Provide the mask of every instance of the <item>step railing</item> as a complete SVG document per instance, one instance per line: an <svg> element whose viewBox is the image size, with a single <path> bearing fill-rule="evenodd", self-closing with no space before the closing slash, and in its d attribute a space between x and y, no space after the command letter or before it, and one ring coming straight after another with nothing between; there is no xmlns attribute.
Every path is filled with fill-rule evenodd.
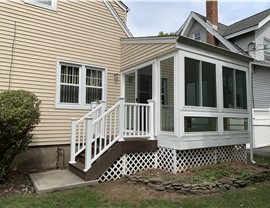
<svg viewBox="0 0 270 208"><path fill-rule="evenodd" d="M98 117L91 116L87 116L83 119L79 119L84 121L85 133L85 145L83 150L85 150L85 164L84 171L86 172L97 159L102 155L114 144L118 141L122 141L126 138L131 137L146 137L150 139L154 139L154 102L150 99L148 104L130 103L125 103L125 99L121 98L116 104L106 111L101 107L103 113ZM78 151L73 159L74 162L77 155L78 155ZM75 137L73 130L72 132L72 138ZM75 127L71 128L74 129Z"/></svg>
<svg viewBox="0 0 270 208"><path fill-rule="evenodd" d="M113 145L116 141L120 140L121 136L121 123L120 121L123 116L121 110L124 106L124 100L121 100L118 102L97 119L91 118L91 117L86 120L87 124L87 139L85 153L85 171L87 171L96 160Z"/></svg>
<svg viewBox="0 0 270 208"><path fill-rule="evenodd" d="M105 112L106 106L106 102L104 101L100 101L100 104L95 103L97 102L92 102L91 105L91 111L81 118L79 120L75 118L71 119L71 136L70 155L70 163L75 163L76 161L75 160L76 156L80 154L81 152L85 150L87 138L87 119L91 117L92 118L96 119L100 117Z"/></svg>

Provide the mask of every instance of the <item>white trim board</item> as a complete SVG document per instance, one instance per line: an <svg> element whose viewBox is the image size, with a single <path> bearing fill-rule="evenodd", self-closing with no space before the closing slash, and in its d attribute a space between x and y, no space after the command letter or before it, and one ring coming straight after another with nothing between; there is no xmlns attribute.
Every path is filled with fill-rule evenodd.
<svg viewBox="0 0 270 208"><path fill-rule="evenodd" d="M103 1L105 5L106 5L108 9L114 17L115 19L126 34L129 37L133 37L132 33L131 33L127 27L121 19L117 12L115 10L112 6L108 0L105 0Z"/></svg>

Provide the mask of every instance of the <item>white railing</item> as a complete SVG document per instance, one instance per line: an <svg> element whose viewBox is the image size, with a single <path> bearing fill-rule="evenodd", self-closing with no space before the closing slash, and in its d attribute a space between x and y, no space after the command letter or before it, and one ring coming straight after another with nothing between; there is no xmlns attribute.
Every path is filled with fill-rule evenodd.
<svg viewBox="0 0 270 208"><path fill-rule="evenodd" d="M103 112L99 117L95 117L94 112L97 108L94 109L92 115L91 113L78 121L74 121L72 121L72 141L76 139L76 132L77 122L78 124L83 122L83 131L84 139L82 143L83 145L76 153L71 152L71 159L70 163L74 162L76 157L81 151L85 150L85 167L84 171L87 171L95 161L111 147L115 142L123 140L124 138L133 137L146 137L154 140L154 102L150 99L148 104L139 104L125 103L125 101L122 97L117 103L105 112L105 104L97 107ZM75 146L76 142L70 142L74 146ZM71 146L71 149L75 149L76 148Z"/></svg>
<svg viewBox="0 0 270 208"><path fill-rule="evenodd" d="M77 155L78 155L83 151L84 151L86 146L87 128L87 122L86 122L89 117L96 119L102 115L105 111L106 105L105 101L100 101L102 102L98 105L95 101L91 103L91 111L84 116L80 119L79 120L75 118L71 119L71 144L70 149L71 147L70 154L70 163L75 163L75 159Z"/></svg>
<svg viewBox="0 0 270 208"><path fill-rule="evenodd" d="M150 124L151 122L149 118L150 118L150 104L130 103L125 103L125 107L124 128L124 137L128 138L129 137L150 137Z"/></svg>
<svg viewBox="0 0 270 208"><path fill-rule="evenodd" d="M85 157L85 170L87 170L92 166L90 165L94 162L105 152L117 141L120 139L120 127L118 118L120 118L121 117L120 106L124 104L122 100L118 102L101 116L95 120L92 118L88 118L87 121L89 128L86 129L89 130L87 134L89 138L86 140L90 141L86 143L86 147L85 154L88 157Z"/></svg>

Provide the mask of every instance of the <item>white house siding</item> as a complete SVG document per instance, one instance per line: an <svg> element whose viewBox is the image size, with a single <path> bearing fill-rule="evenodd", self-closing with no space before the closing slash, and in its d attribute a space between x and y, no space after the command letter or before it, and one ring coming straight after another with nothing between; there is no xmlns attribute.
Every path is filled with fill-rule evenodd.
<svg viewBox="0 0 270 208"><path fill-rule="evenodd" d="M258 66L256 66L253 75L253 92L254 108L270 108L270 69L266 67Z"/></svg>
<svg viewBox="0 0 270 208"><path fill-rule="evenodd" d="M264 26L259 29L255 31L255 40L257 49L256 52L256 57L254 57L258 60L264 60L264 57L263 42L265 36L266 38L270 39L270 21L267 21L269 22L264 25Z"/></svg>
<svg viewBox="0 0 270 208"><path fill-rule="evenodd" d="M28 4L23 1L13 1L9 2L1 1L0 8L0 90L8 89L10 63L13 58L11 71L11 89L21 89L28 90L35 93L42 100L41 109L41 121L34 133L34 137L32 145L41 145L68 144L70 140L70 119L74 117L79 118L85 114L88 110L55 109L55 103L56 81L56 64L57 60L65 60L85 64L94 65L107 68L107 95L108 105L110 106L115 103L120 95L120 82L115 83L113 73L119 73L121 65L121 53L120 38L126 37L126 35L104 3L100 1L58 1L57 12L45 9ZM14 33L14 24L16 21L16 35L14 45L13 57L12 56L12 48Z"/></svg>
<svg viewBox="0 0 270 208"><path fill-rule="evenodd" d="M249 44L255 40L255 35L254 31L252 32L250 32L236 37L229 40L246 52L250 49L248 49Z"/></svg>
<svg viewBox="0 0 270 208"><path fill-rule="evenodd" d="M201 24L196 21L194 21L193 25L189 31L188 35L186 36L193 39L193 33L199 31L201 31L201 41L203 42L207 42L207 31L205 29Z"/></svg>

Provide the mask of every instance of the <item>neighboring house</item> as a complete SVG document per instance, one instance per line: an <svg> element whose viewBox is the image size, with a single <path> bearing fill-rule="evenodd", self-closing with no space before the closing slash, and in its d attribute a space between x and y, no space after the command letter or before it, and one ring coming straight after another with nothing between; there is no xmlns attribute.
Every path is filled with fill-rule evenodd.
<svg viewBox="0 0 270 208"><path fill-rule="evenodd" d="M253 108L270 108L270 30L270 9L261 12L246 18L228 26L218 22L218 16L217 1L207 1L207 13L206 17L193 11L183 25L182 25L177 34L192 38L199 41L216 45L216 46L224 48L236 53L245 54L249 55L256 60L252 63L253 69Z"/></svg>
<svg viewBox="0 0 270 208"><path fill-rule="evenodd" d="M254 130L254 148L258 147L269 146L270 138L265 136L269 131L269 126L260 126L263 125L269 125L270 119L267 117L270 106L270 25L270 9L266 10L227 26L218 22L218 14L217 1L206 1L206 17L198 13L192 12L185 23L182 25L177 34L181 35L203 42L215 45L224 48L233 52L248 55L255 60L251 63L252 69L252 84L251 82L252 90L253 118Z"/></svg>
<svg viewBox="0 0 270 208"><path fill-rule="evenodd" d="M0 89L25 89L36 93L42 101L41 110L42 114L41 121L34 133L34 138L29 153L21 156L22 164L40 167L52 167L62 153L64 147L66 156L70 154L69 169L86 180L98 179L102 181L115 179L142 169L157 168L175 173L183 171L193 166L203 165L235 160L246 161L245 144L249 142L251 126L251 104L250 63L253 59L243 53L237 53L237 48L233 44L229 44L235 51L231 51L200 42L181 36L133 38L125 25L125 21L127 9L122 2L112 1L99 1L65 2L59 1L57 5L45 6L43 1L33 0L25 2L0 3L0 23L4 26L0 31L1 39L4 38L0 45L0 62L1 66ZM124 97L117 101L119 96Z"/></svg>

